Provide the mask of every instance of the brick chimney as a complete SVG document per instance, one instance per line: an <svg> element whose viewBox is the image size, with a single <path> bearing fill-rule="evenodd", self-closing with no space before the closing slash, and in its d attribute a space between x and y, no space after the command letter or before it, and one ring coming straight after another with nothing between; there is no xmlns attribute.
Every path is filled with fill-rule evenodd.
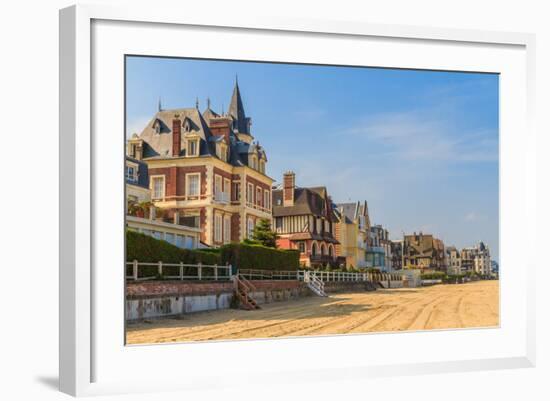
<svg viewBox="0 0 550 401"><path fill-rule="evenodd" d="M283 206L294 206L294 200L295 178L295 172L289 171L283 174Z"/></svg>
<svg viewBox="0 0 550 401"><path fill-rule="evenodd" d="M181 121L177 117L173 120L172 135L172 156L178 157L180 155L181 147Z"/></svg>

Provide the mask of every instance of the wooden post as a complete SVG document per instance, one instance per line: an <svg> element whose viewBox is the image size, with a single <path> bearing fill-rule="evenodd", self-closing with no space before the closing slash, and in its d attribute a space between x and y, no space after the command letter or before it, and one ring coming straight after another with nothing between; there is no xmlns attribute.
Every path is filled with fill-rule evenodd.
<svg viewBox="0 0 550 401"><path fill-rule="evenodd" d="M200 262L199 261L197 269L198 275L198 279L199 281L202 280L202 263Z"/></svg>
<svg viewBox="0 0 550 401"><path fill-rule="evenodd" d="M162 273L162 261L159 261L158 264L158 273L161 277Z"/></svg>
<svg viewBox="0 0 550 401"><path fill-rule="evenodd" d="M214 278L216 282L218 279L218 268L217 263L214 267Z"/></svg>
<svg viewBox="0 0 550 401"><path fill-rule="evenodd" d="M138 279L138 262L139 261L135 260L133 262L133 278L136 282Z"/></svg>
<svg viewBox="0 0 550 401"><path fill-rule="evenodd" d="M184 281L183 280L183 273L184 271L183 262L180 262L180 268L179 270L180 280Z"/></svg>

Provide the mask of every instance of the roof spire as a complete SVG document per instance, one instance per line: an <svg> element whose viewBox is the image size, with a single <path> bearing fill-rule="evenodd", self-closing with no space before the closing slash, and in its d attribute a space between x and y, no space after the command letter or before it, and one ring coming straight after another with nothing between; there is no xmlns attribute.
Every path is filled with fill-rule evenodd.
<svg viewBox="0 0 550 401"><path fill-rule="evenodd" d="M210 109L211 104L210 99L211 98L207 97L207 109Z"/></svg>
<svg viewBox="0 0 550 401"><path fill-rule="evenodd" d="M196 99L196 104L195 102L196 109L199 109L199 100L197 96Z"/></svg>
<svg viewBox="0 0 550 401"><path fill-rule="evenodd" d="M241 133L249 133L248 120L245 113L243 104L238 83L238 78L236 74L235 79L235 84L228 112L229 116L231 116L235 122L237 131Z"/></svg>
<svg viewBox="0 0 550 401"><path fill-rule="evenodd" d="M158 104L158 110L159 112L162 111L161 98L159 95Z"/></svg>

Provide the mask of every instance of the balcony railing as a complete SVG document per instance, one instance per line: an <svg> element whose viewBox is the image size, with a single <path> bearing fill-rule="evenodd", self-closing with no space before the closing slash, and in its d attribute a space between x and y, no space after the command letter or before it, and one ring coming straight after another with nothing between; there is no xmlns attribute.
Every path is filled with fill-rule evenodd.
<svg viewBox="0 0 550 401"><path fill-rule="evenodd" d="M372 246L367 248L367 252L376 253L385 253L385 249L384 247L376 246Z"/></svg>
<svg viewBox="0 0 550 401"><path fill-rule="evenodd" d="M263 207L262 205L257 204L250 202L247 201L246 204L247 207L264 212L265 213L271 213L271 209Z"/></svg>
<svg viewBox="0 0 550 401"><path fill-rule="evenodd" d="M230 202L230 198L229 193L225 192L219 192L215 194L214 199L215 202L218 202L226 204Z"/></svg>

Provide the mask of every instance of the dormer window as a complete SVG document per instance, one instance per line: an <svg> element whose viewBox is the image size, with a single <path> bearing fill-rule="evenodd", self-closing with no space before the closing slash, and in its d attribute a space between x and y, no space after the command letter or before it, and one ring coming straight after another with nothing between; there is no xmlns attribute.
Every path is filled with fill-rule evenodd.
<svg viewBox="0 0 550 401"><path fill-rule="evenodd" d="M257 170L258 169L257 164L257 160L256 156L252 156L251 159L251 168L255 170Z"/></svg>
<svg viewBox="0 0 550 401"><path fill-rule="evenodd" d="M154 129L156 135L159 135L161 130L161 125L159 120L157 119L156 119L153 125L153 129Z"/></svg>
<svg viewBox="0 0 550 401"><path fill-rule="evenodd" d="M191 157L198 156L199 154L199 140L197 139L188 139L187 142L187 156Z"/></svg>
<svg viewBox="0 0 550 401"><path fill-rule="evenodd" d="M265 162L264 160L260 160L259 169L260 172L264 174L265 174Z"/></svg>
<svg viewBox="0 0 550 401"><path fill-rule="evenodd" d="M191 125L189 120L187 118L184 123L183 129L184 127L184 132L190 132L191 130Z"/></svg>
<svg viewBox="0 0 550 401"><path fill-rule="evenodd" d="M226 143L220 142L216 144L216 156L221 160L225 162L229 161L228 160L228 152Z"/></svg>

